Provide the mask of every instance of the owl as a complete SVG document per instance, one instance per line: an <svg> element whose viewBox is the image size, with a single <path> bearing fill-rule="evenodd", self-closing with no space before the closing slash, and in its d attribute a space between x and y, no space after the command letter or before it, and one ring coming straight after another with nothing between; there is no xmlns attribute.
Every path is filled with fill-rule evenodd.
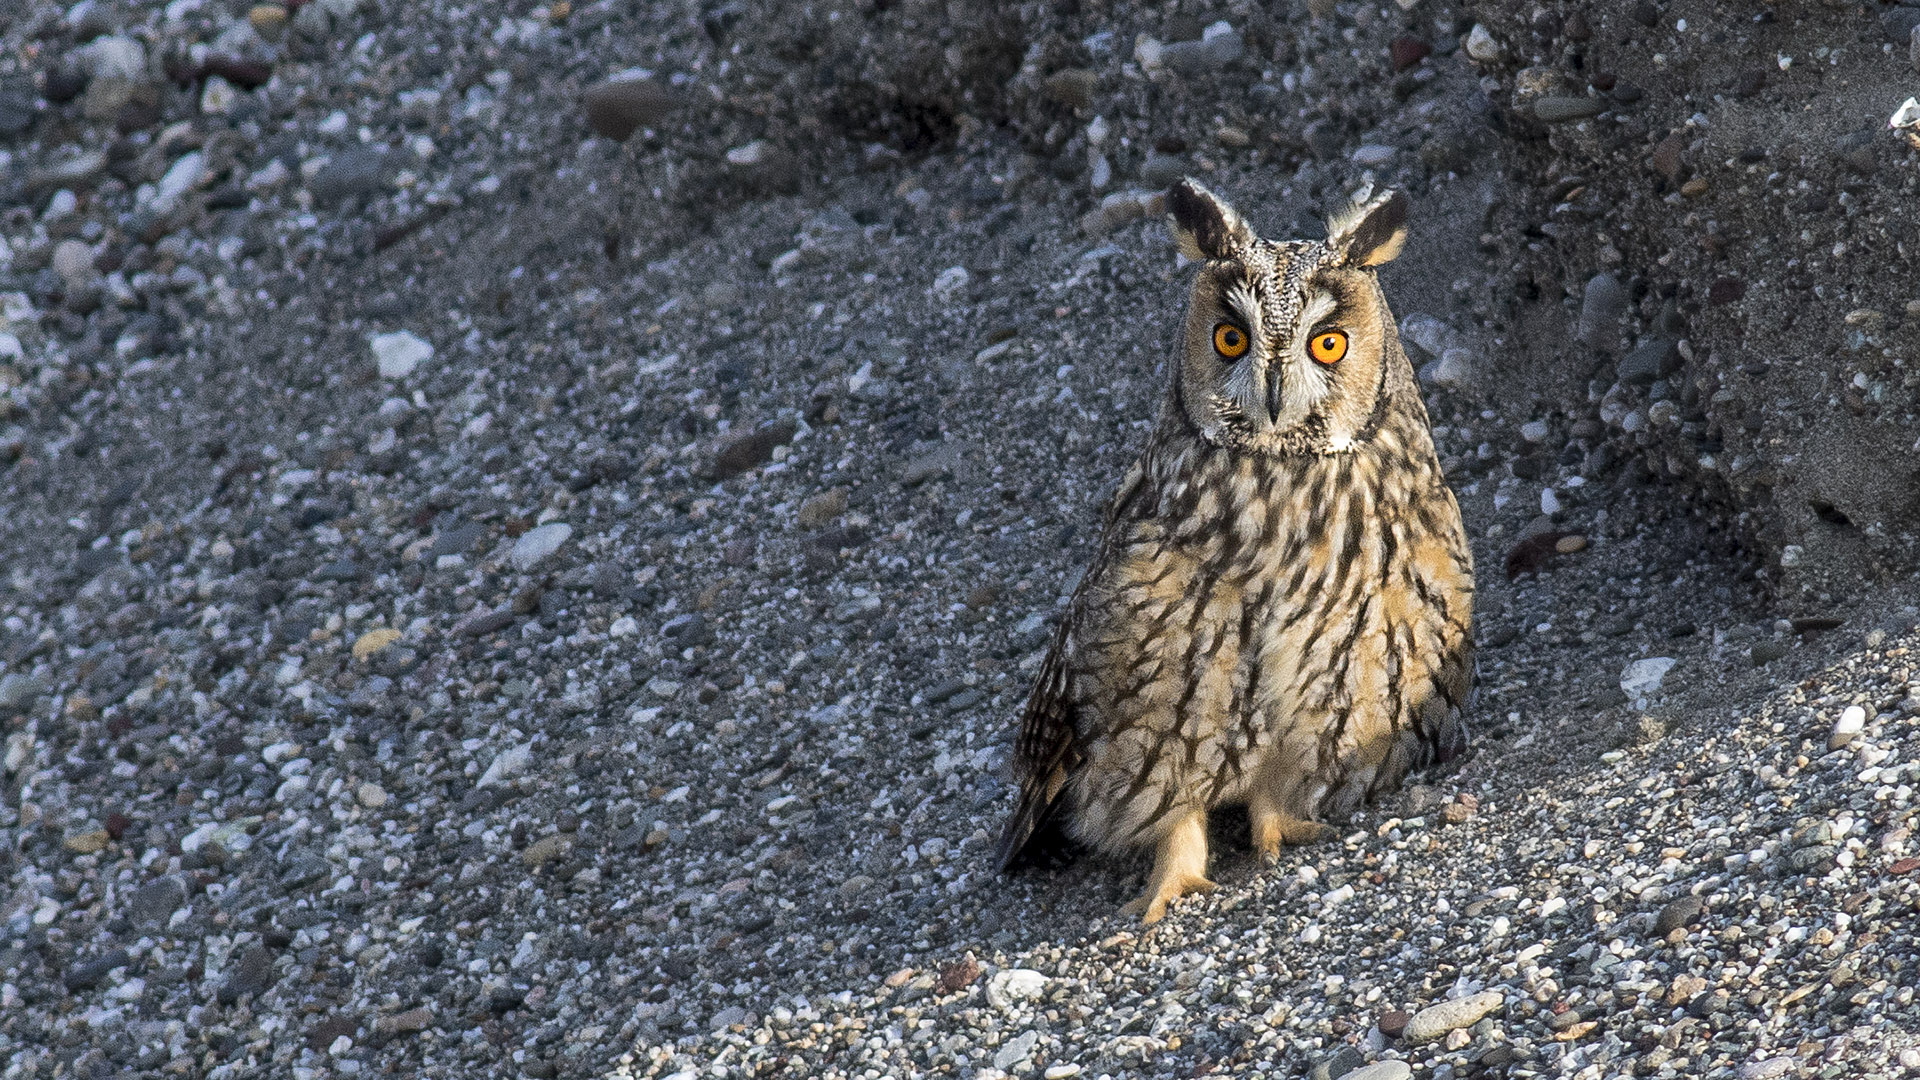
<svg viewBox="0 0 1920 1080"><path fill-rule="evenodd" d="M1435 455L1427 415L1375 270L1398 254L1405 240L1406 198L1398 192L1365 198L1332 218L1325 241L1261 240L1232 206L1190 179L1167 193L1170 224L1183 255L1198 262L1182 341L1152 434L1107 507L1103 540L1056 633L1026 704L1014 758L1020 799L997 847L1001 869L1012 868L1044 827L1111 854L1151 846L1154 860L1145 892L1125 909L1155 923L1180 896L1208 889L1207 813L1222 805L1245 805L1254 849L1264 857L1323 838L1363 803L1397 786L1409 771L1456 757L1468 742L1462 714L1471 682L1472 559L1458 508Z"/></svg>

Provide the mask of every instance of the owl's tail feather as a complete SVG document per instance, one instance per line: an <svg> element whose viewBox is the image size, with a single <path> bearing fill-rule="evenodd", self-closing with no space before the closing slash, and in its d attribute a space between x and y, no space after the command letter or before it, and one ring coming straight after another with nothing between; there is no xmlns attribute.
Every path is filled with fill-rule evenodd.
<svg viewBox="0 0 1920 1080"><path fill-rule="evenodd" d="M1022 783L1019 804L1000 837L995 854L996 865L1001 872L1009 872L1029 854L1047 854L1051 862L1068 852L1073 845L1061 825L1057 811L1057 798L1066 781L1066 768L1057 766L1044 774L1030 776Z"/></svg>

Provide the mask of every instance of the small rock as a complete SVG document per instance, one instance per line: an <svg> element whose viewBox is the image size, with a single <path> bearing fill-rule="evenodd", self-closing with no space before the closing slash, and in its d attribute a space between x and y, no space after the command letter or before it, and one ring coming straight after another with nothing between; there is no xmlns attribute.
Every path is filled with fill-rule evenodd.
<svg viewBox="0 0 1920 1080"><path fill-rule="evenodd" d="M1389 1038L1400 1038L1412 1018L1412 1014L1403 1010L1392 1010L1382 1014L1375 1023L1383 1035Z"/></svg>
<svg viewBox="0 0 1920 1080"><path fill-rule="evenodd" d="M1544 123L1561 123L1597 116L1610 106L1604 99L1594 97L1544 96L1535 100L1532 105L1534 115Z"/></svg>
<svg viewBox="0 0 1920 1080"><path fill-rule="evenodd" d="M1490 64L1499 61L1503 54L1502 48L1489 31L1481 24L1475 23L1466 36L1464 46L1470 58L1479 63Z"/></svg>
<svg viewBox="0 0 1920 1080"><path fill-rule="evenodd" d="M231 1002L242 996L259 994L271 986L277 978L273 955L264 945L252 945L245 949L234 961L221 990L222 996Z"/></svg>
<svg viewBox="0 0 1920 1080"><path fill-rule="evenodd" d="M1675 900L1663 906L1656 917L1654 928L1655 937L1663 938L1673 931L1690 925L1698 919L1704 909L1704 901L1698 896L1688 895Z"/></svg>
<svg viewBox="0 0 1920 1080"><path fill-rule="evenodd" d="M1403 71L1413 67L1432 54L1432 46L1420 38L1404 35L1390 43L1389 50L1390 63L1396 72Z"/></svg>
<svg viewBox="0 0 1920 1080"><path fill-rule="evenodd" d="M1678 369L1682 360L1677 341L1669 339L1654 339L1637 347L1618 363L1616 373L1620 381L1633 385L1648 386L1660 377L1671 374Z"/></svg>
<svg viewBox="0 0 1920 1080"><path fill-rule="evenodd" d="M129 82L144 82L148 76L148 61L145 46L134 38L122 35L115 35L95 39L75 52L83 68L91 80L121 80Z"/></svg>
<svg viewBox="0 0 1920 1080"><path fill-rule="evenodd" d="M1414 1014L1405 1029L1404 1036L1408 1042L1417 1044L1435 1040L1452 1031L1471 1026L1483 1017L1504 1005L1505 998L1499 991L1485 991L1480 993L1435 1004L1422 1009Z"/></svg>
<svg viewBox="0 0 1920 1080"><path fill-rule="evenodd" d="M767 425L731 441L717 453L712 468L714 479L728 479L746 472L772 459L775 448L790 443L797 432L797 424L789 420L782 420Z"/></svg>
<svg viewBox="0 0 1920 1080"><path fill-rule="evenodd" d="M952 266L940 272L935 279L931 288L932 295L938 300L949 301L955 299L968 284L971 276L968 270L961 266Z"/></svg>
<svg viewBox="0 0 1920 1080"><path fill-rule="evenodd" d="M836 487L810 497L800 508L797 517L800 526L807 529L816 529L831 523L846 511L848 503L848 493L845 487Z"/></svg>
<svg viewBox="0 0 1920 1080"><path fill-rule="evenodd" d="M1037 1030L1029 1030L1004 1043L995 1054L993 1061L995 1068L1004 1071L1016 1069L1031 1056L1040 1034Z"/></svg>
<svg viewBox="0 0 1920 1080"><path fill-rule="evenodd" d="M512 624L516 616L510 608L475 613L466 617L456 624L452 632L454 636L467 637L481 637L498 631Z"/></svg>
<svg viewBox="0 0 1920 1080"><path fill-rule="evenodd" d="M75 963L67 969L63 981L66 988L71 992L90 989L99 984L114 969L128 966L132 960L125 949L114 949L95 958Z"/></svg>
<svg viewBox="0 0 1920 1080"><path fill-rule="evenodd" d="M77 239L65 239L56 246L51 257L51 267L63 281L70 292L90 287L97 276L93 251L90 245Z"/></svg>
<svg viewBox="0 0 1920 1080"><path fill-rule="evenodd" d="M432 358L435 352L432 344L410 332L405 330L371 335L369 342L381 376L390 379L405 378L414 372L420 364Z"/></svg>
<svg viewBox="0 0 1920 1080"><path fill-rule="evenodd" d="M128 901L128 915L134 922L147 926L164 926L172 916L186 901L186 888L178 877L167 876L148 883L133 891Z"/></svg>
<svg viewBox="0 0 1920 1080"><path fill-rule="evenodd" d="M1340 1080L1365 1065L1365 1059L1357 1047L1350 1045L1341 1045L1330 1057L1315 1064L1309 1073L1308 1080Z"/></svg>
<svg viewBox="0 0 1920 1080"><path fill-rule="evenodd" d="M1373 167L1384 166L1393 160L1397 152L1394 147L1381 144L1363 144L1352 153L1350 159L1353 164L1363 167Z"/></svg>
<svg viewBox="0 0 1920 1080"><path fill-rule="evenodd" d="M62 844L67 850L80 854L92 854L103 850L111 841L111 836L104 828L67 836Z"/></svg>
<svg viewBox="0 0 1920 1080"><path fill-rule="evenodd" d="M288 9L280 4L257 4L250 8L247 14L248 21L263 38L270 41L277 40L284 31L289 19Z"/></svg>
<svg viewBox="0 0 1920 1080"><path fill-rule="evenodd" d="M1621 323L1629 298L1625 289L1615 275L1603 272L1592 277L1585 286L1577 333L1578 340L1593 348L1609 350L1617 347Z"/></svg>
<svg viewBox="0 0 1920 1080"><path fill-rule="evenodd" d="M1047 79L1044 85L1047 93L1053 100L1072 109L1081 110L1091 108L1098 85L1097 73L1081 68L1068 68L1055 73Z"/></svg>
<svg viewBox="0 0 1920 1080"><path fill-rule="evenodd" d="M360 635L351 647L351 656L358 661L364 661L399 641L403 635L399 630L391 628L379 628Z"/></svg>
<svg viewBox="0 0 1920 1080"><path fill-rule="evenodd" d="M953 993L971 986L978 978L981 973L980 964L970 955L960 961L943 968L935 987L935 993L941 995Z"/></svg>
<svg viewBox="0 0 1920 1080"><path fill-rule="evenodd" d="M533 746L529 743L517 745L502 752L495 757L476 784L479 789L503 783L524 772L531 763Z"/></svg>
<svg viewBox="0 0 1920 1080"><path fill-rule="evenodd" d="M990 977L987 986L987 996L990 1004L1004 1010L1015 1004L1038 999L1044 992L1048 982L1048 977L1038 971L1017 968L1000 970Z"/></svg>
<svg viewBox="0 0 1920 1080"><path fill-rule="evenodd" d="M1397 1060L1385 1060L1353 1070L1345 1074L1343 1080L1408 1080L1412 1075L1411 1067L1407 1063Z"/></svg>
<svg viewBox="0 0 1920 1080"><path fill-rule="evenodd" d="M414 1033L428 1029L432 1022L432 1013L426 1006L420 1006L403 1012L380 1018L375 1025L376 1031L385 1034Z"/></svg>
<svg viewBox="0 0 1920 1080"><path fill-rule="evenodd" d="M0 86L0 139L11 139L23 135L33 126L37 119L34 97L29 82L23 89L12 86Z"/></svg>
<svg viewBox="0 0 1920 1080"><path fill-rule="evenodd" d="M616 76L585 91L582 100L588 124L595 133L615 141L624 141L641 128L651 126L667 116L679 102L678 95L668 87L650 78Z"/></svg>
<svg viewBox="0 0 1920 1080"><path fill-rule="evenodd" d="M1151 151L1141 167L1141 181L1151 188L1158 189L1170 187L1181 180L1190 169L1186 161L1181 155Z"/></svg>
<svg viewBox="0 0 1920 1080"><path fill-rule="evenodd" d="M564 854L571 845L571 838L564 834L551 834L535 841L521 852L521 859L527 866L538 867Z"/></svg>
<svg viewBox="0 0 1920 1080"><path fill-rule="evenodd" d="M1660 691L1667 674L1676 663L1675 658L1663 657L1653 657L1634 661L1628 664L1621 674L1619 682L1620 687L1636 710L1644 711L1650 698Z"/></svg>
<svg viewBox="0 0 1920 1080"><path fill-rule="evenodd" d="M1738 1080L1770 1080L1791 1074L1795 1070L1797 1063L1796 1058L1789 1056L1779 1056L1758 1061L1743 1063L1737 1070Z"/></svg>
<svg viewBox="0 0 1920 1080"><path fill-rule="evenodd" d="M1790 650L1788 642L1777 640L1766 640L1754 644L1749 651L1750 662L1756 667L1763 666L1787 655Z"/></svg>
<svg viewBox="0 0 1920 1080"><path fill-rule="evenodd" d="M371 782L363 782L355 788L355 799L363 807L369 809L378 809L384 806L388 800L388 794L379 784Z"/></svg>
<svg viewBox="0 0 1920 1080"><path fill-rule="evenodd" d="M521 573L529 572L556 552L570 537L573 531L570 525L559 522L551 522L530 530L519 538L510 552L509 559L513 567Z"/></svg>
<svg viewBox="0 0 1920 1080"><path fill-rule="evenodd" d="M1654 170L1671 183L1676 181L1683 166L1683 154L1687 145L1686 140L1676 133L1669 135L1656 145L1650 156L1650 163Z"/></svg>
<svg viewBox="0 0 1920 1080"><path fill-rule="evenodd" d="M1834 726L1828 742L1828 750L1838 750L1850 744L1860 736L1864 729L1867 714L1861 705L1851 705L1844 710Z"/></svg>
<svg viewBox="0 0 1920 1080"><path fill-rule="evenodd" d="M328 205L339 203L357 196L371 194L381 189L386 183L388 164L386 155L377 150L354 148L336 152L314 173L307 186L317 204Z"/></svg>

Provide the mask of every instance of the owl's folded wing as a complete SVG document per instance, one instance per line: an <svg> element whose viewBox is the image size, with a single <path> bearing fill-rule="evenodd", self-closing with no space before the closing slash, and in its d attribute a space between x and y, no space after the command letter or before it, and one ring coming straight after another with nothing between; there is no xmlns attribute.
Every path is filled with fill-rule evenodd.
<svg viewBox="0 0 1920 1080"><path fill-rule="evenodd" d="M1015 754L1015 768L1021 784L1018 807L1001 835L996 851L996 864L1004 872L1020 858L1034 835L1047 821L1078 757L1076 729L1064 654L1067 636L1064 624L1044 661L1025 708Z"/></svg>

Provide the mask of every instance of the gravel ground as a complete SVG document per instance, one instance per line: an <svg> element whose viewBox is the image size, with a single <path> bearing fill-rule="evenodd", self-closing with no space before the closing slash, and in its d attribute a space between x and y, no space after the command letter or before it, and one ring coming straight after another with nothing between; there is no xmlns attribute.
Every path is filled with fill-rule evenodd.
<svg viewBox="0 0 1920 1080"><path fill-rule="evenodd" d="M388 10L317 0L284 13L220 4L30 6L0 20L0 486L0 723L5 723L0 1076L1199 1076L1887 1076L1920 1069L1914 995L1920 685L1914 591L1776 595L1741 548L1725 493L1624 466L1603 420L1485 391L1486 374L1531 358L1496 301L1514 266L1475 241L1500 192L1479 72L1463 54L1468 12L1415 13L1432 55L1411 56L1394 11L1060 12L1053 37L1081 43L1113 119L1094 139L1074 82L1020 68L996 122L922 110L895 146L867 127L811 146L775 113L699 110L734 93L726 35L754 19L617 6ZM1270 231L1308 222L1378 160L1416 195L1415 241L1387 275L1482 566L1479 749L1464 766L1358 818L1341 841L1259 868L1234 821L1219 821L1216 892L1146 931L1116 913L1145 867L1098 860L1001 879L986 867L1019 700L1095 534L1099 505L1146 433L1184 279L1145 193L1158 169L1200 172ZM609 117L642 130L624 144L590 134L580 91L637 64ZM1180 74L1197 54L1244 77L1230 89ZM1257 116L1317 101L1305 135Z"/></svg>

